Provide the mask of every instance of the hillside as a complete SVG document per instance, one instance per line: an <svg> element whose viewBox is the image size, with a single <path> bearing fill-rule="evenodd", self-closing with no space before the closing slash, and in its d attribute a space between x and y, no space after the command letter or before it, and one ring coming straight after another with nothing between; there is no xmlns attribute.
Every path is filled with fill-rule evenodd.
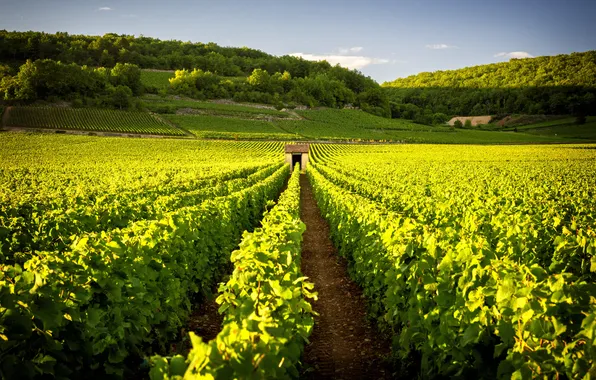
<svg viewBox="0 0 596 380"><path fill-rule="evenodd" d="M559 87L563 86L596 87L596 51L588 51L581 53L574 53L567 55L547 56L525 59L512 59L506 62L468 67L456 70L425 72L405 78L399 78L391 82L382 83L384 87L407 88L427 88L431 87L444 88L505 88L528 87Z"/></svg>
<svg viewBox="0 0 596 380"><path fill-rule="evenodd" d="M303 141L374 142L434 143L449 144L511 144L587 142L596 141L591 117L585 126L577 126L565 133L561 129L574 127L562 123L551 129L541 129L541 123L535 129L530 125L516 131L511 127L489 130L479 128L472 130L437 126L431 127L400 119L389 119L369 114L360 110L324 108L304 110L285 110L279 111L265 105L243 103L206 101L172 97L161 98L154 95L143 96L141 103L147 112L135 112L86 108L50 107L10 107L4 111L3 128L9 130L40 131L75 134L108 135L144 135L165 136L188 139L252 140Z"/></svg>
<svg viewBox="0 0 596 380"><path fill-rule="evenodd" d="M222 47L214 43L195 43L172 40L163 40L142 36L121 35L109 33L102 36L84 35L74 35L60 32L55 34L31 31L23 32L0 30L0 61L22 63L27 60L48 59L56 60L66 63L75 63L80 65L112 67L118 62L135 64L142 68L171 70L199 68L206 71L210 71L226 76L247 75L255 68L266 66L274 71L287 70L291 62L296 63L293 58L275 57L261 51L244 47ZM303 63L305 75L318 65L312 62Z"/></svg>
<svg viewBox="0 0 596 380"><path fill-rule="evenodd" d="M471 128L478 130L509 132L518 132L538 136L549 136L557 138L586 139L592 141L596 141L596 117L592 116L587 117L585 123L581 124L577 124L577 118L560 116L542 117L537 116L533 117L529 116L511 116L500 120Z"/></svg>
<svg viewBox="0 0 596 380"><path fill-rule="evenodd" d="M156 93L160 91L202 99L235 98L233 100L272 104L282 107L289 104L311 106L342 107L347 104L354 104L370 112L389 117L389 104L378 83L358 71L331 65L325 61L313 62L290 56L274 56L257 50L244 47L221 47L214 43L186 42L173 40L165 41L149 37L111 34L101 36L71 35L66 33L14 32L2 30L0 34L0 96L6 101L75 100L85 105L108 107L115 105L108 99L115 96L111 87L128 86L135 97L142 93ZM119 97L123 98L125 89L120 89ZM123 67L128 73L122 76ZM151 70L143 73L139 69Z"/></svg>
<svg viewBox="0 0 596 380"><path fill-rule="evenodd" d="M20 112L21 119L14 119L15 113L3 123L5 127L43 128L53 130L181 135L173 126L181 128L187 137L235 139L386 141L452 143L496 143L565 142L594 138L590 127L575 127L572 133L531 133L527 130L478 131L448 128L444 123L453 116L514 114L531 115L589 115L596 112L596 52L537 58L449 71L420 74L380 85L358 71L288 56L278 57L250 48L221 47L216 44L158 40L153 38L111 34L96 36L0 31L0 107L9 106ZM111 113L100 124L94 115L85 121L76 118L76 109L90 109L89 114L98 115L96 110L131 111L135 116L126 117L119 113ZM163 115L156 125L145 130L137 121L143 119L139 112L150 112ZM71 108L58 116L54 110L38 111L28 106L57 106ZM39 117L52 114L51 120Z"/></svg>
<svg viewBox="0 0 596 380"><path fill-rule="evenodd" d="M568 114L596 114L596 50L587 52L528 59L513 59L508 62L470 67L457 70L426 72L382 84L392 103L392 116L413 119L423 122L432 119L432 115L438 113L454 116L473 116L517 113L522 114L551 114L555 115Z"/></svg>

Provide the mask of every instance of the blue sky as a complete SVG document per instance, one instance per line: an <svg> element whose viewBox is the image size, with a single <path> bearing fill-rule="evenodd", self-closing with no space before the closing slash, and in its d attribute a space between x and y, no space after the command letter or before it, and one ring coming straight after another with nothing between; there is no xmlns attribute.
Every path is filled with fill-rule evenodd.
<svg viewBox="0 0 596 380"><path fill-rule="evenodd" d="M425 71L444 70L507 60L513 57L552 55L577 51L596 50L596 0L447 0L341 1L327 0L269 1L197 0L193 1L111 0L0 0L0 28L9 30L64 31L74 34L100 35L109 32L197 42L215 42L224 46L246 46L277 55L294 54L310 59L326 58L332 62L355 68L381 82Z"/></svg>

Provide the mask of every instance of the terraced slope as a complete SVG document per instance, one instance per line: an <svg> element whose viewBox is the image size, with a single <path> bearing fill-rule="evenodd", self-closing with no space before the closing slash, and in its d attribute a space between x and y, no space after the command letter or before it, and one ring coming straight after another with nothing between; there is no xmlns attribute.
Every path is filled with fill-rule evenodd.
<svg viewBox="0 0 596 380"><path fill-rule="evenodd" d="M41 128L122 133L142 134L172 136L185 136L184 132L170 125L158 117L149 113L85 108L78 109L58 107L10 107L6 112L3 123L5 127Z"/></svg>

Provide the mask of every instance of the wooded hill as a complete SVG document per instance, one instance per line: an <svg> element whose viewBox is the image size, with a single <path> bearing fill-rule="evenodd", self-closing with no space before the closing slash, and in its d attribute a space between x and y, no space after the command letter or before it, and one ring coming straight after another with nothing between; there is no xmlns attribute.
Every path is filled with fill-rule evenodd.
<svg viewBox="0 0 596 380"><path fill-rule="evenodd" d="M539 57L530 59L512 59L508 62L476 66L456 70L427 72L383 83L392 103L392 116L413 119L423 122L427 121L437 114L469 116L510 113L531 114L596 114L596 51Z"/></svg>
<svg viewBox="0 0 596 380"><path fill-rule="evenodd" d="M292 108L298 105L338 108L351 104L378 116L410 119L421 124L442 124L453 116L521 114L538 115L596 115L596 51L530 59L513 59L509 62L471 67L457 70L423 73L385 83L382 88L372 79L355 70L350 70L324 62L313 62L290 56L273 56L255 49L219 46L214 43L196 43L112 34L101 36L71 35L66 33L10 32L2 30L0 37L0 102L23 104L41 100L51 102L65 100L77 106L124 109L143 108L138 96L148 92L185 96L200 100L230 98L236 101L272 104L280 108ZM178 70L171 82L160 88L141 83L141 69Z"/></svg>
<svg viewBox="0 0 596 380"><path fill-rule="evenodd" d="M80 81L83 76L91 82L101 82L99 92L105 98L114 96L115 91L109 86L124 86L121 80L104 80L99 77L109 77L112 69L126 64L148 69L195 70L178 73L175 85L168 91L201 99L208 98L232 98L236 100L266 103L279 105L298 104L313 106L341 107L347 104L355 104L369 112L389 117L389 104L385 94L374 80L355 70L350 70L324 62L313 62L290 56L276 57L254 49L229 47L221 47L214 43L196 43L177 41L163 41L153 38L111 34L100 36L70 35L66 33L51 34L39 32L10 32L3 30L0 34L0 93L7 101L29 101L49 98L71 100L75 99L84 105L109 105L113 101L92 99L89 94L96 90L97 85L91 85L82 90L80 86L67 76L74 75ZM51 88L40 80L43 76L60 89ZM139 90L131 87L131 94L137 94ZM118 95L128 92L121 88Z"/></svg>

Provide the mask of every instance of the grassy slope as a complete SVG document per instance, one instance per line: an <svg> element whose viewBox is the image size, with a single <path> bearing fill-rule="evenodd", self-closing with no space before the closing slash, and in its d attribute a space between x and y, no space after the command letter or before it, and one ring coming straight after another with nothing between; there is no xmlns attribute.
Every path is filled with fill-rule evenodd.
<svg viewBox="0 0 596 380"><path fill-rule="evenodd" d="M355 110L324 109L295 111L306 120L274 120L270 123L262 121L242 120L258 117L289 118L289 113L240 105L224 104L169 97L164 99L154 96L147 96L142 99L150 111L161 113L173 113L182 108L190 108L211 116L169 115L164 117L202 138L247 139L288 139L370 141L396 141L438 143L539 143L596 141L596 137L590 122L583 126L570 125L574 119L568 118L543 122L517 127L518 133L512 131L514 127L494 128L467 130L461 129L453 130L443 127L432 127L416 124L410 121L401 119L386 119ZM174 76L173 72L142 71L142 81L148 85L159 88L167 87L169 78ZM223 118L216 116L228 116Z"/></svg>
<svg viewBox="0 0 596 380"><path fill-rule="evenodd" d="M587 122L582 125L575 124L576 118L574 117L565 117L554 120L546 121L514 127L512 126L502 128L503 131L512 131L515 129L520 132L536 136L548 136L559 139L564 138L591 140L596 140L596 117L592 116L587 118Z"/></svg>
<svg viewBox="0 0 596 380"><path fill-rule="evenodd" d="M371 130L349 126L340 126L317 122L307 121L275 121L274 123L290 133L296 133L306 139L321 140L378 141L395 141L429 143L464 143L477 144L538 143L571 142L572 140L550 136L541 136L510 132L500 132L465 130L451 130L444 128L427 127L426 131L420 130L409 131L403 130Z"/></svg>
<svg viewBox="0 0 596 380"><path fill-rule="evenodd" d="M425 131L430 127L417 124L405 119L387 119L369 114L360 110L344 109L346 110L330 109L320 109L318 110L311 110L297 111L297 113L306 119L313 121L341 125L349 125L354 127L375 130L418 130Z"/></svg>
<svg viewBox="0 0 596 380"><path fill-rule="evenodd" d="M552 136L570 138L596 140L596 117L589 117L584 125L578 125L574 123L575 119L573 119L570 123L547 126L541 126L526 130L524 132L534 135L545 136Z"/></svg>
<svg viewBox="0 0 596 380"><path fill-rule="evenodd" d="M175 77L174 71L155 71L141 70L141 81L143 85L147 87L151 87L160 89L168 87L169 83L169 79Z"/></svg>
<svg viewBox="0 0 596 380"><path fill-rule="evenodd" d="M307 119L302 121L273 121L276 125L291 133L296 133L308 139L337 140L388 141L397 141L435 143L544 143L580 141L582 140L570 140L564 137L531 135L523 133L482 131L478 130L451 129L446 127L433 127L416 124L402 119L386 119L355 110L345 110L323 109L321 110L298 111L299 114Z"/></svg>
<svg viewBox="0 0 596 380"><path fill-rule="evenodd" d="M527 130L538 128L549 127L563 125L573 124L575 120L575 117L568 117L564 118L559 119L546 121L515 126L506 126L501 129L504 130L514 130L516 127L518 131Z"/></svg>
<svg viewBox="0 0 596 380"><path fill-rule="evenodd" d="M275 117L272 121L246 119L246 117L262 111L290 115L274 110L264 110L253 107L182 100L168 100L167 102L183 108L196 108L202 111L206 110L211 115L161 115L163 117L200 138L234 139L308 140L357 141L392 141L434 143L471 143L478 144L579 142L596 141L596 118L589 118L585 125L549 124L541 123L521 132L470 130L426 126L399 119L385 119L356 110L344 110L328 109L297 111L304 119L300 120L289 120ZM27 115L20 115L19 119L27 121L16 123L23 126L76 129L82 129L92 131L103 131L164 134L175 135L181 132L159 122L148 114L101 110L35 109L28 111L29 106L19 112L15 112L14 116L18 116L24 111ZM67 116L76 112L93 113L82 117Z"/></svg>
<svg viewBox="0 0 596 380"><path fill-rule="evenodd" d="M173 113L177 110L185 108L194 109L216 114L221 114L233 116L244 116L265 115L285 118L290 116L288 113L279 111L274 109L260 108L248 105L236 104L225 104L203 101L199 101L191 99L182 99L171 97L163 98L155 96L145 96L142 99L146 108L153 112L164 113Z"/></svg>
<svg viewBox="0 0 596 380"><path fill-rule="evenodd" d="M295 136L286 133L278 128L270 122L257 120L236 119L230 118L213 116L181 115L164 115L165 118L179 126L189 131L200 138L237 139L274 139L278 140L293 139Z"/></svg>

